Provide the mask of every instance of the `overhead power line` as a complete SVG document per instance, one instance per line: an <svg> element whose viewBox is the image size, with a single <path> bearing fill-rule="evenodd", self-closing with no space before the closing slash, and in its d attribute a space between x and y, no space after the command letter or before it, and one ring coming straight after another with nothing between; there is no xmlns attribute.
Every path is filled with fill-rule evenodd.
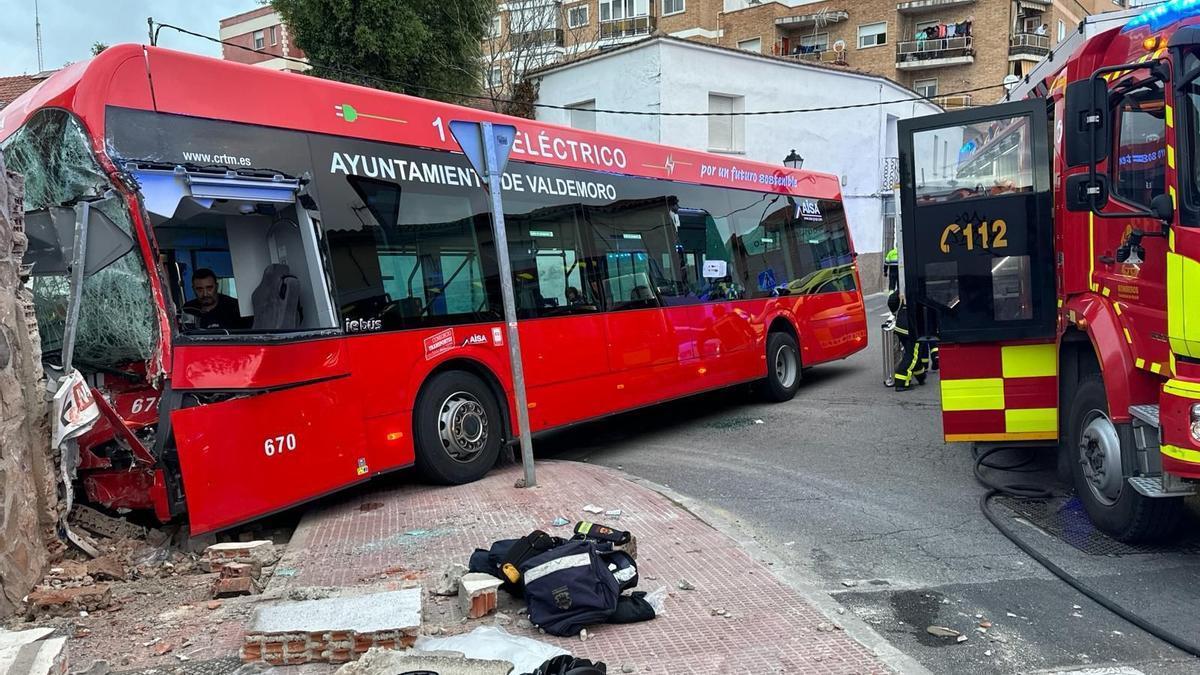
<svg viewBox="0 0 1200 675"><path fill-rule="evenodd" d="M757 111L725 112L672 112L607 109L589 109L588 112L600 114L665 117L733 117L796 114L834 111L915 102L933 102L938 98L958 96L1005 87L1001 83L944 93L933 96L916 96L889 100L821 107ZM307 60L273 54L165 23L154 23L155 27L152 37L152 44L157 45L158 31L165 28L223 45L311 67L315 67L333 73L400 87L407 90L418 89L454 97L499 103L510 103L511 99L423 87L347 68L317 64ZM545 103L531 103L538 108L560 110L575 110L570 106Z"/></svg>

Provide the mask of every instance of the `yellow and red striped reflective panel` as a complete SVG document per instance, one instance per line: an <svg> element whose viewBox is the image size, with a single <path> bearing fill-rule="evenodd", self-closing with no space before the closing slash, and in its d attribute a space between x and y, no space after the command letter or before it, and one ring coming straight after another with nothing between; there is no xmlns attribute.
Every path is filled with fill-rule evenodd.
<svg viewBox="0 0 1200 675"><path fill-rule="evenodd" d="M1003 345L943 345L940 350L940 369L944 433L946 441L981 441L1058 439L1058 417L1057 350L1055 342L1041 344Z"/></svg>

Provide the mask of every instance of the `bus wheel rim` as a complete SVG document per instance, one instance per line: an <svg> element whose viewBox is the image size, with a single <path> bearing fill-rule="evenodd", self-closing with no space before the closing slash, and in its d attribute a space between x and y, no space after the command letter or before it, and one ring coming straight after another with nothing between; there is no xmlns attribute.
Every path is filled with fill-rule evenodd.
<svg viewBox="0 0 1200 675"><path fill-rule="evenodd" d="M1092 409L1085 418L1079 446L1079 460L1088 486L1094 497L1103 504L1110 506L1114 504L1120 496L1123 480L1120 439L1115 426L1104 412Z"/></svg>
<svg viewBox="0 0 1200 675"><path fill-rule="evenodd" d="M451 459L465 463L470 462L477 457L486 445L488 439L489 427L486 411L478 398L467 392L460 391L452 394L445 399L439 410L439 438L443 448Z"/></svg>
<svg viewBox="0 0 1200 675"><path fill-rule="evenodd" d="M791 388L795 382L798 369L797 365L795 351L785 345L780 347L777 351L775 359L775 372L777 380L782 387L786 388Z"/></svg>

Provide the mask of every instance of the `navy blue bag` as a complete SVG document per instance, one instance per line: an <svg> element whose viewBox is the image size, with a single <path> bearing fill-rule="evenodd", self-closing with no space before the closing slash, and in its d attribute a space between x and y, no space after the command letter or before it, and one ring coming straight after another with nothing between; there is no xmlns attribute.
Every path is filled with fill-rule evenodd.
<svg viewBox="0 0 1200 675"><path fill-rule="evenodd" d="M523 562L520 569L524 585L530 620L548 633L560 636L572 636L588 625L606 622L617 607L620 585L594 541L572 540Z"/></svg>

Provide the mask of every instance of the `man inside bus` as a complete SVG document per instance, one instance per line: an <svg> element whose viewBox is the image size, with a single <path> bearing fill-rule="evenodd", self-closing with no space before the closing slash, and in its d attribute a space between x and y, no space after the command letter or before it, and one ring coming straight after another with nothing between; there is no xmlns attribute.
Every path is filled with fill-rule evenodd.
<svg viewBox="0 0 1200 675"><path fill-rule="evenodd" d="M192 275L192 288L196 298L183 304L183 312L196 319L196 327L202 329L224 329L229 330L242 328L245 323L240 312L238 300L218 292L217 278L213 270L206 268L197 268Z"/></svg>

